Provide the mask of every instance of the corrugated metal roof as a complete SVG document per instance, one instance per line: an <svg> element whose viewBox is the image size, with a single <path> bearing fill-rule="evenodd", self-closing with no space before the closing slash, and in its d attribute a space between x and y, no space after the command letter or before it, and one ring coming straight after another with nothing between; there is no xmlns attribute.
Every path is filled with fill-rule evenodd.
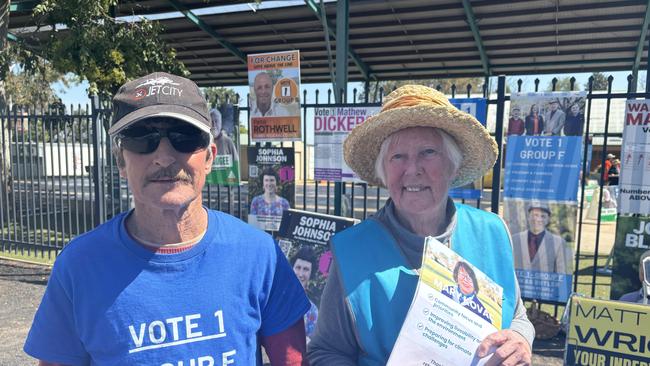
<svg viewBox="0 0 650 366"><path fill-rule="evenodd" d="M470 2L491 73L505 75L632 70L648 1L632 0L597 1L593 0L475 0ZM485 75L478 45L469 25L462 0L351 0L350 4L349 25L349 46L368 67L373 78L382 79L437 78ZM223 14L200 15L200 19L228 42L244 54L297 49L301 51L301 78L303 83L330 82L330 76L322 23L308 6L302 5L253 11L249 9ZM220 85L239 85L247 83L247 68L243 62L214 38L185 17L180 16L159 20L166 30L162 38L176 49L178 57L192 73L191 78L201 86ZM177 11L168 0L124 1L118 8L118 16L134 14L147 15ZM175 0L187 8L195 10L217 5L243 4L243 1ZM10 28L30 25L29 15L11 13ZM364 76L357 65L349 58L349 81L362 81ZM325 3L327 19L333 24L336 20L336 3ZM646 69L648 41L644 40L644 49L639 68ZM336 41L331 37L333 52Z"/></svg>

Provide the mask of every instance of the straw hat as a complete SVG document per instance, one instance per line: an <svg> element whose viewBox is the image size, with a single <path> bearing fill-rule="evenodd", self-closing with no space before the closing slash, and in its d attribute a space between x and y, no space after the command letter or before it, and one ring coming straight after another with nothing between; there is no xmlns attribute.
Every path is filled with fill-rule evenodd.
<svg viewBox="0 0 650 366"><path fill-rule="evenodd" d="M388 136L402 129L413 127L434 127L445 131L454 138L463 155L463 160L457 175L450 187L457 187L471 182L484 175L495 163L498 151L496 142L482 125L472 116L455 108L443 94L431 88L419 85L406 85L395 90L385 98L381 112L354 128L344 142L344 157L347 164L360 178L371 184L383 185L380 180L376 177L374 167L382 143Z"/></svg>

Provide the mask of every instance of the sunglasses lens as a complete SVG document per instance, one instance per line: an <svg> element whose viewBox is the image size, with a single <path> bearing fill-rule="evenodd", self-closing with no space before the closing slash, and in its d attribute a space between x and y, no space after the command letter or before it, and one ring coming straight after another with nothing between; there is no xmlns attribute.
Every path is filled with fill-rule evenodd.
<svg viewBox="0 0 650 366"><path fill-rule="evenodd" d="M134 127L126 130L121 134L120 143L123 148L134 153L146 154L155 151L160 142L161 136L158 130L140 127Z"/></svg>
<svg viewBox="0 0 650 366"><path fill-rule="evenodd" d="M127 129L121 134L120 141L122 147L127 150L135 153L144 154L148 154L154 152L158 147L162 137L167 137L176 151L183 153L192 153L205 148L210 145L210 135L191 125L184 124L166 129L160 129L137 126Z"/></svg>
<svg viewBox="0 0 650 366"><path fill-rule="evenodd" d="M168 129L167 135L173 147L178 151L184 153L191 153L206 148L210 142L210 135L191 125L184 125Z"/></svg>

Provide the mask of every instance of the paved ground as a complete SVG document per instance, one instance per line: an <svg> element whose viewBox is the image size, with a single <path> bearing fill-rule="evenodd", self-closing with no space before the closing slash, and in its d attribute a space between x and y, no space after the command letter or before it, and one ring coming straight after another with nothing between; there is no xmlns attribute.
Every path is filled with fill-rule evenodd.
<svg viewBox="0 0 650 366"><path fill-rule="evenodd" d="M49 273L49 268L15 262L0 259L0 320L0 362L1 366L16 366L33 365L35 361L22 352L22 346L35 312L44 290ZM564 345L562 337L549 341L535 341L533 364L549 366L562 365L563 349Z"/></svg>

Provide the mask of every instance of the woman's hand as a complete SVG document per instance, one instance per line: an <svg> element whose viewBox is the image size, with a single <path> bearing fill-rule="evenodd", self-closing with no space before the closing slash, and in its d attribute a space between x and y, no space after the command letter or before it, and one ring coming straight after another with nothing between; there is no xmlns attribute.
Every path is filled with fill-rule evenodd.
<svg viewBox="0 0 650 366"><path fill-rule="evenodd" d="M477 355L482 358L487 356L493 352L492 358L485 364L486 366L501 365L507 366L522 365L528 366L531 365L532 352L530 346L525 338L517 332L506 329L491 334L484 339L479 346L477 351Z"/></svg>

